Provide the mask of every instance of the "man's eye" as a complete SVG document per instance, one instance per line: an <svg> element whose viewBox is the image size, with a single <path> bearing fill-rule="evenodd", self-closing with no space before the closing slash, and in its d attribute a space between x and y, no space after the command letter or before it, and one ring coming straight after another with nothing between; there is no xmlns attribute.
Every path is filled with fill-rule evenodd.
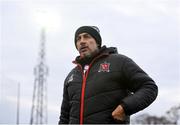
<svg viewBox="0 0 180 125"><path fill-rule="evenodd" d="M76 41L80 40L80 37L78 37L77 36Z"/></svg>

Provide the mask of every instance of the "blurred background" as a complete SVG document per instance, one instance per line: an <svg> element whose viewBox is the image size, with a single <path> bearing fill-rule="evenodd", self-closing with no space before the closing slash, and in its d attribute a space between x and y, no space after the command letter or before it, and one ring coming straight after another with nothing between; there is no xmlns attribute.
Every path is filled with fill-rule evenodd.
<svg viewBox="0 0 180 125"><path fill-rule="evenodd" d="M72 62L78 54L74 44L74 33L78 27L85 25L93 25L98 26L103 40L102 44L108 47L113 46L118 48L118 52L131 58L151 76L156 82L159 88L159 95L154 103L144 110L137 113L132 116L132 123L178 123L180 118L180 30L180 0L85 0L1 0L0 3L0 124L14 124L19 123L21 124L30 123L31 115L31 110L33 103L32 99L33 95L34 85L37 76L34 72L34 68L37 67L41 59L41 55L45 54L44 62L48 69L48 74L46 78L47 92L44 94L47 95L47 114L49 124L57 124L59 117L60 109L62 98L63 83L66 76L75 65ZM42 50L42 41L44 41L44 47ZM46 30L42 35L42 29Z"/></svg>

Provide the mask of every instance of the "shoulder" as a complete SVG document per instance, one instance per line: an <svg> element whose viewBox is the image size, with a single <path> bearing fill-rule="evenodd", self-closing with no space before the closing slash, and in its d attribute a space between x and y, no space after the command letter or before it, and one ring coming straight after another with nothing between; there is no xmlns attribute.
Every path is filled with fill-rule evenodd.
<svg viewBox="0 0 180 125"><path fill-rule="evenodd" d="M126 61L130 60L128 61L133 60L127 56L122 54L116 54L118 53L114 54L110 54L109 57L111 59L117 60L118 62L118 60L121 61Z"/></svg>
<svg viewBox="0 0 180 125"><path fill-rule="evenodd" d="M65 79L64 84L67 85L68 84L68 80L69 82L72 78L73 79L74 74L77 74L78 70L77 72L78 68L79 67L74 67L68 74L66 78Z"/></svg>

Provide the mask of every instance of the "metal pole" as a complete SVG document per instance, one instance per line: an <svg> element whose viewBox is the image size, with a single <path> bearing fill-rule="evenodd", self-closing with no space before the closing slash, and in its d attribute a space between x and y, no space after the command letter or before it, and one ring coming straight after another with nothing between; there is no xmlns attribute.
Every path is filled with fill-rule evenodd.
<svg viewBox="0 0 180 125"><path fill-rule="evenodd" d="M17 98L17 120L16 124L19 125L19 114L20 100L20 83L18 83L18 87Z"/></svg>

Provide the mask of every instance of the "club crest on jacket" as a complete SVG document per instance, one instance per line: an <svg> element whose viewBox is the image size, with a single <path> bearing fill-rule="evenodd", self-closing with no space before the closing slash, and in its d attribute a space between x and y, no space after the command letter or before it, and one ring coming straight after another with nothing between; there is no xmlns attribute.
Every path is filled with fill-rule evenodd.
<svg viewBox="0 0 180 125"><path fill-rule="evenodd" d="M109 71L110 65L110 63L104 62L105 63L101 63L99 68L98 72L109 72L110 70Z"/></svg>

